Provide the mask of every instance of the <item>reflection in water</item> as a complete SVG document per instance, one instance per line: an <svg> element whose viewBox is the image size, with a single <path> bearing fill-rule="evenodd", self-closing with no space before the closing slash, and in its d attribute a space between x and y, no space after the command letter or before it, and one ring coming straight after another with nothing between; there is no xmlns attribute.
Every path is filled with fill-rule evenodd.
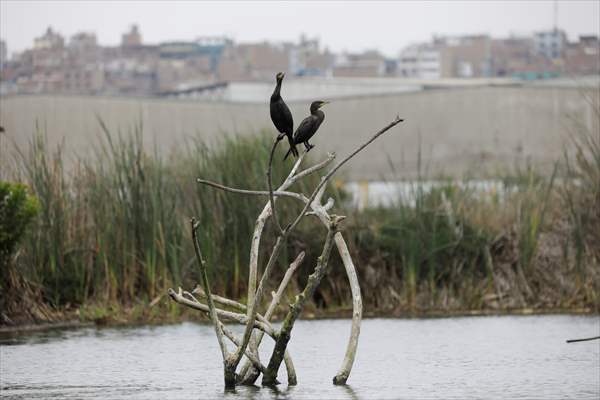
<svg viewBox="0 0 600 400"><path fill-rule="evenodd" d="M224 398L233 400L234 399L256 400L268 398L274 400L290 400L296 397L292 395L297 386L290 386L282 385L274 387L262 387L254 385L252 386L239 386L233 391L224 391Z"/></svg>
<svg viewBox="0 0 600 400"><path fill-rule="evenodd" d="M275 388L264 388L259 386L239 387L232 393L224 393L221 356L211 326L188 323L168 326L89 329L38 332L28 335L0 335L0 391L3 398L45 399L50 398L115 399L223 399L232 400L345 399L349 400L442 398L447 399L483 398L598 399L600 395L600 347L597 342L583 342L575 346L564 343L566 338L600 335L600 318L596 316L536 316L518 317L489 317L393 320L364 320L357 359L349 381L350 385L335 386L330 382L343 358L350 325L349 320L298 321L289 349L297 369L299 385L287 387L284 370L280 378L282 384ZM268 360L272 346L271 340L261 352L261 359ZM241 333L241 326L231 326L234 331Z"/></svg>
<svg viewBox="0 0 600 400"><path fill-rule="evenodd" d="M339 385L339 387L343 388L348 396L347 398L353 400L359 400L359 398L356 393L352 388L350 385L344 384L346 385Z"/></svg>

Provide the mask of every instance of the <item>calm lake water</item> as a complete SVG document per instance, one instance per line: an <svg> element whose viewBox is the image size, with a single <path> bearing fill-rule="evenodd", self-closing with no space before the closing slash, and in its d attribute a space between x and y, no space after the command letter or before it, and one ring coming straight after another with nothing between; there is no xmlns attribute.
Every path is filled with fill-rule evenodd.
<svg viewBox="0 0 600 400"><path fill-rule="evenodd" d="M65 398L92 399L424 399L600 399L600 341L566 344L565 339L600 335L600 316L506 316L427 319L373 319L363 321L358 356L347 386L333 387L331 380L339 367L344 353L350 325L348 320L299 321L293 333L290 349L297 370L299 385L287 388L283 367L279 378L284 382L277 390L255 387L239 387L235 393L224 393L221 357L211 326L188 323L166 326L69 330L0 337L0 398L30 399ZM268 356L265 348L263 360Z"/></svg>

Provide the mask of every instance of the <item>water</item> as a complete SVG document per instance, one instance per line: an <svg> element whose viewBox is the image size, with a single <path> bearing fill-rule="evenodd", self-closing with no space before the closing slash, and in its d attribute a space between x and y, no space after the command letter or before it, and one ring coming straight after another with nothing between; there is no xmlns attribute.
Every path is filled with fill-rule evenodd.
<svg viewBox="0 0 600 400"><path fill-rule="evenodd" d="M299 386L287 388L284 370L280 371L280 380L284 382L277 390L255 387L241 387L234 393L224 393L220 354L211 326L188 323L166 326L68 330L0 338L0 398L157 399L464 399L470 398L485 399L600 399L600 341L566 344L564 339L597 336L600 331L599 316L556 316L513 316L430 319L375 319L363 321L358 356L347 386L337 387L331 383L344 354L350 323L344 320L299 321L293 333L290 349L298 374ZM264 348L263 361L268 357Z"/></svg>

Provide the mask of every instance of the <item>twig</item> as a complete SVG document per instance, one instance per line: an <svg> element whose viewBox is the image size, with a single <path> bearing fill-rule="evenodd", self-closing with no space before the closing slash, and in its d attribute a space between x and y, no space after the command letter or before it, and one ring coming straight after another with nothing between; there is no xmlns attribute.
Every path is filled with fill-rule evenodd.
<svg viewBox="0 0 600 400"><path fill-rule="evenodd" d="M262 332L271 332L273 337L275 336L275 330L267 319L265 319L260 313L256 313L256 322L258 325L254 327ZM242 304L229 299L224 298L219 296L211 295L211 296L216 303L219 303L220 299L225 305L230 306L233 304L236 304L236 308L246 309L246 306ZM231 313L230 317L233 318L242 324L247 324L248 318L243 314L235 313ZM183 291L183 295L188 297L196 303L202 306L207 306L197 300L192 294L186 291ZM225 316L228 311L217 308L216 307L217 315L222 312ZM202 293L205 298L206 294Z"/></svg>
<svg viewBox="0 0 600 400"><path fill-rule="evenodd" d="M267 173L267 182L269 194L269 199L272 212L273 219L276 227L277 227L279 233L282 233L282 229L278 219L275 204L272 185L272 166L274 153L278 144L280 140L278 136L274 142L271 150L268 164Z"/></svg>
<svg viewBox="0 0 600 400"><path fill-rule="evenodd" d="M351 153L334 167L322 178L319 184L313 192L303 210L292 223L284 230L293 230L304 215L323 186L325 186L328 181L343 165L366 147L380 136L404 120L397 116L396 119L376 133L368 140Z"/></svg>
<svg viewBox="0 0 600 400"><path fill-rule="evenodd" d="M246 305L230 299L213 294L212 293L212 297L215 303L230 307L246 313L247 309ZM196 294L201 297L206 298L206 294L199 285L191 293Z"/></svg>
<svg viewBox="0 0 600 400"><path fill-rule="evenodd" d="M291 278L295 272L304 260L305 256L305 252L303 250L290 265L288 269L284 275L276 292L273 293L273 297L271 302L264 316L267 320L271 320L270 319L281 300L281 298Z"/></svg>
<svg viewBox="0 0 600 400"><path fill-rule="evenodd" d="M250 195L270 196L270 191L264 191L250 190L234 188L223 185L210 181L202 179L197 179L197 183L207 185L215 188L234 193ZM280 191L278 190L273 192L273 196L285 196L295 198L301 200L306 197L298 193L286 191Z"/></svg>
<svg viewBox="0 0 600 400"><path fill-rule="evenodd" d="M574 339L566 340L566 343L571 343L578 342L589 341L596 340L600 339L600 336L596 336L596 337L585 338L579 339Z"/></svg>
<svg viewBox="0 0 600 400"><path fill-rule="evenodd" d="M332 161L335 159L335 154L330 153L327 159L316 165L300 172L296 176L296 173L301 163L306 155L305 151L296 162L293 167L285 182L280 186L278 190L273 191L273 196L283 196L292 197L302 201L307 198L301 194L284 190L288 188L294 183L300 179L325 167ZM270 196L270 191L249 190L229 187L215 182L199 178L198 177L197 183L202 184L233 193L251 195Z"/></svg>
<svg viewBox="0 0 600 400"><path fill-rule="evenodd" d="M207 302L209 310L209 314L214 326L218 341L222 354L224 361L229 353L226 346L220 324L211 295L206 268L205 261L202 256L197 235L197 230L199 225L193 217L190 222L191 226L193 243L201 274L201 279L207 298Z"/></svg>
<svg viewBox="0 0 600 400"><path fill-rule="evenodd" d="M296 174L302 162L306 156L307 154L307 152L303 152L298 159L297 159L289 173L287 179L286 177L286 181L290 179Z"/></svg>
<svg viewBox="0 0 600 400"><path fill-rule="evenodd" d="M171 298L178 303L209 314L209 309L208 305L201 303L197 301L188 299L183 296L184 293L180 290L180 293L176 292L172 289L168 289L168 293ZM242 325L246 325L249 320L246 315L223 310L215 307L215 311L219 317L236 322ZM270 337L275 338L276 334L272 327L258 320L254 320L253 329L257 329L269 335Z"/></svg>
<svg viewBox="0 0 600 400"><path fill-rule="evenodd" d="M212 298L215 303L219 304L236 309L239 311L246 313L248 309L246 305L230 299L222 297L217 295L211 294ZM199 286L191 293L195 293L202 297L207 298L206 294ZM257 313L257 319L265 324L270 325L270 324L267 318L263 316L259 313ZM188 292L184 292L185 295ZM198 302L195 298L193 299Z"/></svg>
<svg viewBox="0 0 600 400"><path fill-rule="evenodd" d="M324 168L332 162L336 157L335 153L328 153L327 158L321 162L311 167L306 169L295 175L290 179L289 185L281 189L284 189L290 186L297 181L307 176Z"/></svg>

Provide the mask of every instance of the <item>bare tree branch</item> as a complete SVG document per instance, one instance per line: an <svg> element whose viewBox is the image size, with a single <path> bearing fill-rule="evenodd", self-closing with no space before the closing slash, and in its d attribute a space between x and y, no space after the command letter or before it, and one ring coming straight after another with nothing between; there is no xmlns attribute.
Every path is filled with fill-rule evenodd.
<svg viewBox="0 0 600 400"><path fill-rule="evenodd" d="M341 233L337 232L334 236L334 240L343 263L350 285L353 303L353 313L350 337L342 364L336 375L333 379L333 383L337 385L347 384L346 383L349 376L355 359L360 331L360 327L362 316L362 301L359 282L353 262L346 244Z"/></svg>
<svg viewBox="0 0 600 400"><path fill-rule="evenodd" d="M207 185L215 188L234 193L241 194L251 195L266 196L270 196L269 191L262 191L241 189L233 188L210 181L202 179L197 179L197 183ZM283 196L295 198L299 200L305 201L302 199L306 197L301 194L287 191L278 191L280 190L272 192L274 196Z"/></svg>
<svg viewBox="0 0 600 400"><path fill-rule="evenodd" d="M281 281L277 291L272 293L273 297L271 302L264 316L265 319L270 320L275 310L279 304L282 296L293 275L298 268L302 263L305 257L305 252L303 251L298 254L298 255L294 261L290 265Z"/></svg>
<svg viewBox="0 0 600 400"><path fill-rule="evenodd" d="M178 293L169 288L168 293L171 298L178 303L209 314L209 309L208 305L184 297L183 292ZM247 325L249 320L246 315L223 310L215 307L215 311L219 317L236 322L242 325ZM253 328L261 331L273 338L276 338L276 333L272 327L256 319L253 324Z"/></svg>
<svg viewBox="0 0 600 400"><path fill-rule="evenodd" d="M576 342L589 341L596 340L600 339L600 336L596 336L596 337L585 338L579 339L574 339L566 340L566 343L572 343Z"/></svg>
<svg viewBox="0 0 600 400"><path fill-rule="evenodd" d="M212 298L215 303L219 304L236 309L241 312L246 313L248 309L246 305L230 299L222 297L217 295L211 294ZM198 294L200 297L207 298L206 294L200 287L196 287L192 293ZM258 312L256 316L260 322L270 325L268 319L263 316ZM197 300L194 298L195 302Z"/></svg>
<svg viewBox="0 0 600 400"><path fill-rule="evenodd" d="M279 189L286 189L290 186L297 181L302 179L307 176L324 168L330 164L334 160L336 156L334 153L328 153L327 158L321 162L311 167L306 169L295 175L290 179L289 185L288 185Z"/></svg>
<svg viewBox="0 0 600 400"><path fill-rule="evenodd" d="M293 166L289 173L287 178L285 179L287 180L294 176L297 172L302 162L307 155L308 154L305 150L296 161Z"/></svg>
<svg viewBox="0 0 600 400"><path fill-rule="evenodd" d="M266 368L255 355L248 350L244 353L248 358L254 367L262 372L266 371ZM220 323L220 327L223 332L228 339L233 343L238 346L242 343L240 341L229 329L228 330L224 324Z"/></svg>
<svg viewBox="0 0 600 400"><path fill-rule="evenodd" d="M341 161L322 178L319 184L313 192L304 208L294 221L284 230L293 230L297 225L306 212L321 189L336 172L347 162L380 136L404 120L397 116L396 119L376 133L368 140L351 153L344 159Z"/></svg>
<svg viewBox="0 0 600 400"><path fill-rule="evenodd" d="M275 244L258 286L253 302L249 304L249 321L254 321L256 317L258 305L262 299L263 293L272 269L278 257L286 234L279 236L278 237ZM242 340L242 344L235 353L230 356L226 362L230 368L235 369L239 363L247 345L248 345L252 331L252 325L250 322L246 327Z"/></svg>
<svg viewBox="0 0 600 400"><path fill-rule="evenodd" d="M282 233L282 229L278 219L275 204L272 185L272 166L274 153L278 144L281 139L277 137L274 142L271 150L268 164L267 173L267 182L269 194L270 207L271 207L274 223L279 233Z"/></svg>
<svg viewBox="0 0 600 400"><path fill-rule="evenodd" d="M267 321L269 321L280 301L284 291L294 273L304 260L305 252L301 252L291 264L284 275L276 292L274 292L272 300L264 316ZM288 385L297 385L297 380L294 367L291 358L286 350L284 356L284 360L288 374ZM250 367L250 363L246 363L240 370L240 375L244 378L243 382L246 384L252 384L258 376L252 376L255 375L248 371ZM259 346L263 336L263 332L258 332L256 339L257 346Z"/></svg>
<svg viewBox="0 0 600 400"><path fill-rule="evenodd" d="M226 359L229 353L226 346L220 324L211 295L206 268L206 264L201 252L197 234L198 225L193 217L190 222L191 225L192 235L196 257L200 268L201 275L201 279L207 298L207 302L209 309L209 313L211 320L213 323L217 338L222 354L224 360Z"/></svg>
<svg viewBox="0 0 600 400"><path fill-rule="evenodd" d="M350 374L355 359L360 331L360 326L362 318L362 301L359 282L353 262L344 239L342 233L338 232L334 236L335 243L343 263L350 285L353 302L353 315L352 319L351 332L346 351L342 364L339 371L333 379L334 384L345 384ZM318 204L316 200L311 203L311 212L306 214L313 214L317 216L325 226L329 226L330 218L326 211L333 206L333 201L330 197L326 205L322 206Z"/></svg>
<svg viewBox="0 0 600 400"><path fill-rule="evenodd" d="M214 302L221 305L230 307L242 312L248 311L246 305L230 299L213 294L212 293L212 297ZM206 298L206 294L203 289L199 285L191 292L203 298Z"/></svg>
<svg viewBox="0 0 600 400"><path fill-rule="evenodd" d="M296 162L293 167L285 182L280 186L278 190L272 192L274 197L281 196L293 197L300 200L305 197L299 193L284 191L297 181L325 167L335 159L335 154L331 153L328 154L328 158L316 165L300 172L296 176L296 173L300 165L307 153L305 151ZM268 191L263 191L242 189L229 187L218 183L203 179L198 178L197 183L202 184L233 193L250 195L269 196L272 194Z"/></svg>
<svg viewBox="0 0 600 400"><path fill-rule="evenodd" d="M353 262L344 239L342 233L338 232L334 236L335 243L343 263L350 285L353 302L353 314L352 319L351 332L346 351L342 364L339 371L333 379L335 385L345 384L350 374L356 355L362 317L362 301L359 282ZM326 211L333 206L333 201L330 197L326 205L322 206L315 201L311 202L311 213L317 216L325 226L328 226L330 218Z"/></svg>
<svg viewBox="0 0 600 400"><path fill-rule="evenodd" d="M303 309L308 299L311 299L316 289L325 275L329 261L333 244L333 237L337 230L338 224L342 218L334 216L332 221L329 227L328 232L321 255L318 259L317 265L313 273L309 276L308 281L303 291L296 297L296 301L292 304L283 322L276 341L267 369L263 376L262 385L274 385L276 381L278 371L291 336L291 331L296 321Z"/></svg>

